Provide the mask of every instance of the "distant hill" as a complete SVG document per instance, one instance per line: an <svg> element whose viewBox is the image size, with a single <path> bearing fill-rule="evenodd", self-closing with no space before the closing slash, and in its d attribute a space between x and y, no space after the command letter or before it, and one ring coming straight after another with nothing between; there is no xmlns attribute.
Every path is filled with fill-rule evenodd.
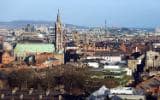
<svg viewBox="0 0 160 100"><path fill-rule="evenodd" d="M38 21L24 20L19 20L15 21L3 22L0 22L0 28L7 28L11 29L16 28L20 28L24 27L28 24L39 26L39 25L54 26L54 23L56 22L50 21ZM89 28L85 26L81 26L70 24L65 24L66 27L73 28L77 28L81 29L81 28L85 29L83 28Z"/></svg>
<svg viewBox="0 0 160 100"><path fill-rule="evenodd" d="M54 23L56 22L50 21L39 21L25 20L18 20L16 21L2 22L0 22L0 28L5 28L12 29L19 28L23 28L28 24L39 26L42 25L49 26L53 26L54 28ZM154 31L154 28L133 28L129 27L131 28L120 27L118 28L110 27L110 30L121 30L122 32L125 31L125 32L128 31L132 31L131 33L134 31L139 31L137 30L141 31L152 32ZM99 27L92 27L82 26L70 24L66 23L65 26L65 27L75 29L94 29Z"/></svg>
<svg viewBox="0 0 160 100"><path fill-rule="evenodd" d="M3 28L1 27L6 28L21 28L27 25L27 24L36 25L43 25L41 24L50 25L48 26L53 25L54 22L44 21L11 21L9 22L0 22L0 27Z"/></svg>

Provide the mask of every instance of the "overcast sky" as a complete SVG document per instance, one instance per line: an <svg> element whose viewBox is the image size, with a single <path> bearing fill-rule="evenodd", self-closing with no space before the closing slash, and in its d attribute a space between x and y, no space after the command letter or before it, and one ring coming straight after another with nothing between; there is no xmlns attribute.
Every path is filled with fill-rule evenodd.
<svg viewBox="0 0 160 100"><path fill-rule="evenodd" d="M0 21L24 20L42 20L55 21L57 10L59 8L61 13L61 17L63 22L72 24L90 26L103 26L106 18L108 26L117 26L122 27L120 26L137 27L155 27L160 26L160 0L0 0Z"/></svg>

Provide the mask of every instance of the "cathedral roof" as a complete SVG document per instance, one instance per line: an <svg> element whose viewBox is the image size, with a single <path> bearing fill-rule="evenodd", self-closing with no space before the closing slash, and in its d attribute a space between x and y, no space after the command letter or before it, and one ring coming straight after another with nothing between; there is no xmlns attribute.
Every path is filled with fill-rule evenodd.
<svg viewBox="0 0 160 100"><path fill-rule="evenodd" d="M47 44L43 43L18 43L15 48L14 51L14 53L18 56L25 56L26 53L45 53L43 52L49 53L53 53L55 51L55 47L54 44L49 44L45 43Z"/></svg>

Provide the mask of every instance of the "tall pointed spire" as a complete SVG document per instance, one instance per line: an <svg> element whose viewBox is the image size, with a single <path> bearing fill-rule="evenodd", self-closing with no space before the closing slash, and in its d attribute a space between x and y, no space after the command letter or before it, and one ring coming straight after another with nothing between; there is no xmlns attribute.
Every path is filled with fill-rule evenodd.
<svg viewBox="0 0 160 100"><path fill-rule="evenodd" d="M60 23L61 23L60 12L59 8L58 10L57 17L57 22Z"/></svg>
<svg viewBox="0 0 160 100"><path fill-rule="evenodd" d="M64 37L63 33L61 20L60 15L59 8L58 10L57 17L55 25L55 38L56 50L57 52L62 51L63 51L63 41L64 41L63 37Z"/></svg>
<svg viewBox="0 0 160 100"><path fill-rule="evenodd" d="M106 35L109 36L109 32L107 26L107 20L105 20L105 27L104 25L105 30L104 30Z"/></svg>
<svg viewBox="0 0 160 100"><path fill-rule="evenodd" d="M105 34L107 34L107 21L105 19Z"/></svg>

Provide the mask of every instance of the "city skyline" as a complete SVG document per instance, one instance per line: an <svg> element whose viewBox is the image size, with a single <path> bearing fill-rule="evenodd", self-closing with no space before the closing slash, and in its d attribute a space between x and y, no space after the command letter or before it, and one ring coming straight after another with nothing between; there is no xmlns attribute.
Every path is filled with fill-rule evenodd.
<svg viewBox="0 0 160 100"><path fill-rule="evenodd" d="M3 0L1 1L0 2L1 3L0 10L1 14L0 19L1 22L7 21L18 20L40 20L55 21L56 17L57 10L60 9L60 13L64 23L87 26L104 26L105 20L107 20L107 26L124 27L156 27L160 26L160 22L159 20L160 14L159 8L160 10L160 1L158 0L147 0L149 1L143 0L140 1L136 0L132 1L124 0L94 0L90 1L82 0L81 1L69 0L68 1L62 0L57 1L53 0L45 0L41 1L37 0L22 0L24 1L18 0L11 1L9 0Z"/></svg>

